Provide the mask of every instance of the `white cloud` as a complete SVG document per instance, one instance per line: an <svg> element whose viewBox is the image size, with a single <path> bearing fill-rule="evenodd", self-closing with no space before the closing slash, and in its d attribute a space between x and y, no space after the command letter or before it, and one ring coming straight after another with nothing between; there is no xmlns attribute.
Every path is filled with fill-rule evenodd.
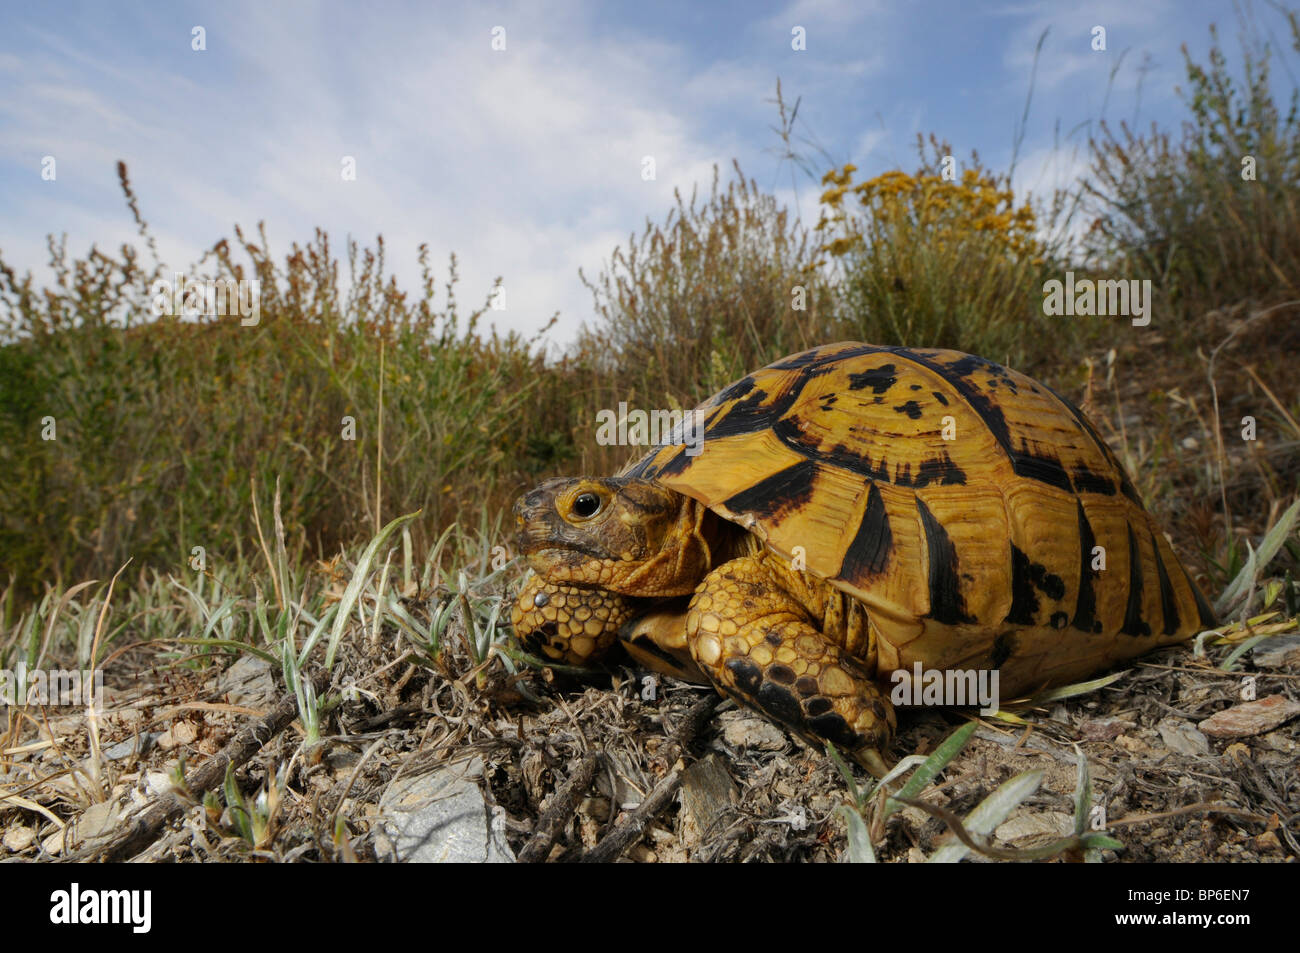
<svg viewBox="0 0 1300 953"><path fill-rule="evenodd" d="M402 284L417 287L416 246L428 241L439 285L445 278L447 252L458 252L461 273L460 300L467 309L480 303L498 274L507 280L509 312L498 323L526 332L541 326L558 308L566 338L590 312L590 297L577 275L580 264L592 275L616 243L650 216L659 221L671 205L673 188L709 183L712 163L729 163L689 104L710 92L716 105L769 94L760 70L708 64L691 79L681 50L661 43L625 39L596 43L574 16L536 15L526 6L497 10L487 20L467 10L405 15L401 35L393 37L394 19L356 19L340 37L332 8L300 8L290 22L278 7L253 5L206 23L208 52L147 59L142 72L57 37L42 37L67 66L49 63L3 108L12 126L3 155L21 163L34 149L73 154L92 169L98 218L86 213L88 188L33 195L25 217L10 228L43 232L51 220L69 220L76 250L103 239L114 208L130 223L115 184L114 162L123 157L168 264L181 268L239 221L249 234L261 218L267 222L278 258L322 225L341 255L347 234L367 245L381 232ZM507 25L507 51L490 50L490 25ZM356 156L358 181L340 181L341 156ZM657 180L641 181L641 160L647 154L657 161ZM31 255L32 242L6 243L12 261ZM221 57L228 69L212 70L206 57Z"/></svg>

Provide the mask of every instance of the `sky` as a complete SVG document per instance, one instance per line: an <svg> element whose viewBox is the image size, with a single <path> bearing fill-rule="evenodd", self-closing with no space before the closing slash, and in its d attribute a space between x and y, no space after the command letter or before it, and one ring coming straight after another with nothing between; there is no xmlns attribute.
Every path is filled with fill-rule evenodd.
<svg viewBox="0 0 1300 953"><path fill-rule="evenodd" d="M1087 136L1100 119L1177 129L1186 112L1175 88L1186 81L1181 45L1204 63L1214 22L1229 56L1236 56L1241 23L1253 21L1264 36L1281 28L1268 4L1241 7L1222 0L1102 0L1082 3L832 0L780 2L554 3L21 3L0 0L0 258L46 281L46 234L65 235L71 254L140 241L116 180L116 162L123 159L167 267L184 271L216 242L263 221L276 258L323 227L336 250L383 235L390 263L404 287L417 288L416 249L427 242L441 293L451 251L459 258L461 305L484 302L498 276L504 279L506 310L488 313L499 329L534 333L558 310L552 341L562 345L595 313L577 270L596 276L617 245L668 213L674 189L708 188L715 164L728 176L734 158L748 176L814 223L819 185L781 158L774 101L778 78L787 102L799 101L797 134L818 170L852 161L861 179L892 168L915 169L917 133L948 140L960 163L974 149L993 170L1014 168L1017 193L1043 194L1085 171ZM1017 131L1032 84L1033 95L1017 153ZM53 156L57 178L44 180L41 165ZM1092 50L1097 26L1105 28L1105 50ZM346 156L355 162L355 179L341 175ZM654 179L643 177L645 156L654 157Z"/></svg>

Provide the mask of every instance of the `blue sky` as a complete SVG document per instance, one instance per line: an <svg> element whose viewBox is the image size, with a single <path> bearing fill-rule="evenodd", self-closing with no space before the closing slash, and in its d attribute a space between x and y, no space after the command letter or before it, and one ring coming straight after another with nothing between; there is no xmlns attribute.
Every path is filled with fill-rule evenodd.
<svg viewBox="0 0 1300 953"><path fill-rule="evenodd" d="M801 96L801 125L839 163L852 160L866 175L915 165L915 134L936 132L963 161L973 147L993 169L1007 169L1040 34L1048 29L1017 169L1015 187L1040 193L1081 174L1088 126L1102 117L1176 128L1184 113L1174 88L1185 79L1181 44L1203 63L1214 21L1235 64L1239 18L1226 0L1104 0L1089 3L868 1L682 3L94 3L4 4L0 11L0 250L9 265L44 276L45 233L66 233L73 254L135 240L134 226L116 183L115 162L123 158L167 265L184 270L217 240L264 219L276 258L323 226L339 251L348 235L368 244L381 232L400 280L414 290L416 247L429 243L440 287L451 250L460 258L462 304L481 303L498 274L505 279L507 311L489 313L500 328L533 331L558 309L557 340L566 340L593 311L577 268L593 276L618 242L668 212L674 187L708 186L715 162L727 173L734 156L749 175L815 220L817 186L777 161L773 97L778 76L788 101ZM1264 34L1280 28L1276 13L1261 3L1252 10ZM342 156L356 157L357 181L341 181ZM1106 27L1107 51L1089 48L1094 25ZM57 181L42 181L41 160L57 159ZM658 178L642 180L641 159L654 156ZM805 28L807 50L791 50L791 30ZM205 30L206 51L190 49L195 25ZM506 50L490 48L495 26L505 27Z"/></svg>

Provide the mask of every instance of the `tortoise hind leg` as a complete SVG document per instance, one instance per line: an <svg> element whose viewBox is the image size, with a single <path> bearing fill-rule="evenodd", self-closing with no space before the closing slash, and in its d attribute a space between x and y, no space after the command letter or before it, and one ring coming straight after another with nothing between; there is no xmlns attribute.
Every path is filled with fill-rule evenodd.
<svg viewBox="0 0 1300 953"><path fill-rule="evenodd" d="M866 670L812 625L805 609L758 557L744 557L726 563L706 576L691 603L686 626L688 646L699 667L721 691L761 711L815 743L831 742L879 777L886 769L881 752L888 747L896 723L892 706Z"/></svg>

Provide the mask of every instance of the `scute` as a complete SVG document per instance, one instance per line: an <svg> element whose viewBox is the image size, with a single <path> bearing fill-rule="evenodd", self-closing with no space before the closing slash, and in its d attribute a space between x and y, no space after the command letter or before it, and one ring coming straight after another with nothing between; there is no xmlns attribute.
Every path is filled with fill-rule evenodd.
<svg viewBox="0 0 1300 953"><path fill-rule="evenodd" d="M784 558L802 557L807 571L864 603L883 638L880 665L1001 664L1004 686L1065 677L1184 638L1214 619L1114 455L1080 411L1045 385L985 359L949 350L876 346L847 342L798 353L746 376L699 406L706 442L697 457L674 445L657 448L628 467L622 475L652 478L745 527Z"/></svg>

